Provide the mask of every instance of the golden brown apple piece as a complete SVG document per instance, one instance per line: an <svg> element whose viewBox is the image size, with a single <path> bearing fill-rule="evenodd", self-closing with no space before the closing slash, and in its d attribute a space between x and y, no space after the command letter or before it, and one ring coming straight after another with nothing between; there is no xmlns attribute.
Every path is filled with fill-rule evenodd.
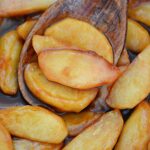
<svg viewBox="0 0 150 150"><path fill-rule="evenodd" d="M37 142L32 141L24 139L17 139L19 138L13 140L14 149L17 150L61 150L62 144L63 143L59 144L49 144Z"/></svg>
<svg viewBox="0 0 150 150"><path fill-rule="evenodd" d="M86 128L88 127L97 121L102 115L102 113L96 113L88 111L82 111L84 112L76 113L70 113L63 115L63 118L67 126L68 130L70 136L75 136L79 134L81 132Z"/></svg>
<svg viewBox="0 0 150 150"><path fill-rule="evenodd" d="M8 130L12 135L19 137L37 141L42 142L58 144L62 142L67 135L68 132L65 124L62 118L48 110L41 107L35 106L18 106L16 107L11 107L6 109L0 110L0 121Z"/></svg>
<svg viewBox="0 0 150 150"><path fill-rule="evenodd" d="M129 17L130 17L136 20L144 23L149 26L150 26L150 1L149 0L145 0L146 2L141 3L138 5L134 7L129 7L128 12Z"/></svg>
<svg viewBox="0 0 150 150"><path fill-rule="evenodd" d="M88 89L100 86L106 84L112 83L117 79L120 74L119 69L109 63L104 59L100 56L99 56L94 52L90 51L70 50L58 50L52 49L54 50L49 50L41 52L38 57L38 59L39 65L42 71L48 80L56 82L73 88L82 89Z"/></svg>
<svg viewBox="0 0 150 150"><path fill-rule="evenodd" d="M103 57L111 63L113 63L113 53L112 48L109 42L103 33L98 30L93 26L89 24L86 22L75 19L69 18L67 18L53 25L46 29L45 34L47 36L53 37L55 39L60 42L72 47L72 46L78 49L86 50L90 50L94 51L99 55ZM40 49L37 51L43 50L46 48L44 47ZM51 42L51 38L49 42L50 44ZM35 40L35 43L38 43L38 41L36 42ZM51 48L50 46L49 48ZM44 42L44 39L43 40Z"/></svg>
<svg viewBox="0 0 150 150"><path fill-rule="evenodd" d="M131 115L125 124L122 132L118 142L115 148L115 150L146 150L147 148L148 143L150 139L150 105L146 102L142 102L144 103L139 104L132 114Z"/></svg>
<svg viewBox="0 0 150 150"><path fill-rule="evenodd" d="M0 88L5 94L12 95L16 94L18 89L17 74L18 65L20 56L20 54L22 47L22 43L20 40L18 35L16 31L14 30L15 31L11 31L3 35L0 40Z"/></svg>
<svg viewBox="0 0 150 150"><path fill-rule="evenodd" d="M127 48L125 48L122 53L117 64L117 66L125 66L130 64L130 61L128 53L126 49Z"/></svg>
<svg viewBox="0 0 150 150"><path fill-rule="evenodd" d="M13 146L11 137L9 133L5 127L0 123L0 150L13 150Z"/></svg>
<svg viewBox="0 0 150 150"><path fill-rule="evenodd" d="M61 42L50 36L46 36L34 35L32 41L32 45L36 53L38 54L43 51L51 48L69 48L67 47L71 48L75 48L75 46L71 46L71 45L69 46L65 43Z"/></svg>
<svg viewBox="0 0 150 150"><path fill-rule="evenodd" d="M110 149L111 150L115 145L122 129L123 125L123 120L121 114L118 110L114 110L105 114L95 123L86 129L76 137L67 145L62 149L65 150L102 150L106 150Z"/></svg>
<svg viewBox="0 0 150 150"><path fill-rule="evenodd" d="M150 44L150 37L148 31L138 23L130 19L128 19L128 25L127 36L126 47L134 52L138 53L142 51L146 47Z"/></svg>
<svg viewBox="0 0 150 150"><path fill-rule="evenodd" d="M29 14L35 12L43 11L47 9L49 6L55 2L57 1L55 0L1 0L0 3L0 17L6 17L15 16L19 16Z"/></svg>
<svg viewBox="0 0 150 150"><path fill-rule="evenodd" d="M32 63L27 65L25 71L24 75L26 83L30 90L37 98L46 103L50 105L55 107L60 110L63 111L79 112L89 105L94 99L95 98L98 91L98 89L96 88L88 90L79 90L68 87L65 86L54 82L48 81L39 68L38 64L36 63Z"/></svg>
<svg viewBox="0 0 150 150"><path fill-rule="evenodd" d="M18 25L17 31L18 35L23 39L25 40L31 30L37 21L38 20L31 20L24 22L24 23L19 26Z"/></svg>
<svg viewBox="0 0 150 150"><path fill-rule="evenodd" d="M146 98L150 91L150 46L148 46L145 50L140 53L136 58L128 67L124 73L114 84L107 99L107 103L110 107L122 109L131 108L135 107L138 103L139 103L145 98Z"/></svg>
<svg viewBox="0 0 150 150"><path fill-rule="evenodd" d="M149 140L148 146L148 150L150 150L150 142Z"/></svg>

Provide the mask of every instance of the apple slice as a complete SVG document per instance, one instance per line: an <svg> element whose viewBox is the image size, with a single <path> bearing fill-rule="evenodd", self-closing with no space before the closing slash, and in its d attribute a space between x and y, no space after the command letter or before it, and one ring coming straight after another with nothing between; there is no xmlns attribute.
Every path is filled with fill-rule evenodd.
<svg viewBox="0 0 150 150"><path fill-rule="evenodd" d="M38 57L38 59L39 65L42 71L47 78L48 80L60 83L61 84L74 88L81 89L88 89L100 86L106 84L112 83L117 79L120 74L120 72L118 68L112 65L100 56L99 56L94 52L90 51L70 50L58 50L52 49L54 50L49 50L41 52Z"/></svg>
<svg viewBox="0 0 150 150"><path fill-rule="evenodd" d="M63 143L59 144L49 144L37 142L32 141L24 139L17 139L19 138L13 140L14 149L17 150L61 150L62 144Z"/></svg>
<svg viewBox="0 0 150 150"><path fill-rule="evenodd" d="M45 34L46 35L52 37L58 41L64 43L70 47L71 46L75 46L77 49L90 50L94 51L99 55L103 57L111 63L113 63L113 53L112 48L109 42L103 33L98 30L93 26L86 22L75 19L69 18L67 18L53 25L46 29ZM45 49L43 46L43 50ZM49 48L51 48L50 46Z"/></svg>
<svg viewBox="0 0 150 150"><path fill-rule="evenodd" d="M41 142L58 144L62 142L65 138L67 136L67 132L68 132L65 124L62 118L58 116L50 111L41 107L35 106L16 106L18 107L13 107L2 110L0 110L0 121L7 129L12 135L19 137L37 141Z"/></svg>
<svg viewBox="0 0 150 150"><path fill-rule="evenodd" d="M150 2L147 1L149 0L145 0L148 2L144 2L139 5L135 7L129 7L128 12L129 17L130 17L136 20L144 23L149 26L150 26Z"/></svg>
<svg viewBox="0 0 150 150"><path fill-rule="evenodd" d="M126 45L128 49L132 50L132 51L137 53L140 52L149 45L150 41L150 37L148 31L138 23L130 19L128 19L128 23L127 38Z"/></svg>
<svg viewBox="0 0 150 150"><path fill-rule="evenodd" d="M86 107L93 101L97 94L98 90L97 88L92 89L88 90L79 90L68 87L65 86L54 82L48 81L39 68L38 64L36 63L30 63L32 64L28 64L25 69L24 75L26 83L30 90L37 98L46 103L62 111L80 112L82 110Z"/></svg>
<svg viewBox="0 0 150 150"><path fill-rule="evenodd" d="M102 113L96 113L89 111L82 111L84 112L76 113L69 113L62 116L67 126L69 133L70 136L75 136L79 134L81 132L86 128L96 122L102 115Z"/></svg>
<svg viewBox="0 0 150 150"><path fill-rule="evenodd" d="M29 14L35 12L43 11L47 9L49 6L55 2L57 1L55 0L1 0L0 3L0 17L6 17L15 16L19 16Z"/></svg>
<svg viewBox="0 0 150 150"><path fill-rule="evenodd" d="M32 44L34 49L37 54L38 54L43 51L51 48L75 48L75 46L73 47L74 46L69 46L65 43L60 42L58 41L54 38L50 36L46 36L34 35L32 40Z"/></svg>
<svg viewBox="0 0 150 150"><path fill-rule="evenodd" d="M125 71L123 75L117 80L113 86L107 99L107 103L110 107L122 109L133 108L145 98L146 98L150 91L150 46L148 46L145 50L140 53L137 57L128 67Z"/></svg>
<svg viewBox="0 0 150 150"><path fill-rule="evenodd" d="M63 148L63 150L110 150L114 147L121 132L123 125L123 120L121 114L118 110L113 110L115 111L111 111L105 114L95 123L86 129L80 134L73 139L70 143Z"/></svg>
<svg viewBox="0 0 150 150"><path fill-rule="evenodd" d="M150 139L150 106L147 102L143 102L136 108L129 118L125 124L122 132L118 142L115 148L115 150L147 150L148 143Z"/></svg>
<svg viewBox="0 0 150 150"><path fill-rule="evenodd" d="M19 26L18 26L17 30L18 34L21 38L25 40L31 30L37 21L38 20L29 20L31 21L27 21L22 24Z"/></svg>
<svg viewBox="0 0 150 150"><path fill-rule="evenodd" d="M20 55L22 48L22 43L19 37L19 36L15 30L13 30L3 35L0 40L0 89L6 94L10 95L14 95L17 93L18 87L17 76L17 72Z"/></svg>
<svg viewBox="0 0 150 150"><path fill-rule="evenodd" d="M11 137L9 133L5 127L0 123L0 150L13 150L13 146Z"/></svg>

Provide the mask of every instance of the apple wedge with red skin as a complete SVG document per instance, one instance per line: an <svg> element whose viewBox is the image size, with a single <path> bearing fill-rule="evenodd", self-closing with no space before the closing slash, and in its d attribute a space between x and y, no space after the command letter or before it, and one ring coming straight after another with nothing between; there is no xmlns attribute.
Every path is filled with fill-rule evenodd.
<svg viewBox="0 0 150 150"><path fill-rule="evenodd" d="M56 82L73 88L80 89L88 89L96 87L103 85L112 83L117 79L120 74L120 72L118 68L112 65L108 62L102 57L97 55L95 52L89 51L87 52L79 50L61 49L52 49L41 52L38 56L38 62L41 69L44 74L48 80Z"/></svg>

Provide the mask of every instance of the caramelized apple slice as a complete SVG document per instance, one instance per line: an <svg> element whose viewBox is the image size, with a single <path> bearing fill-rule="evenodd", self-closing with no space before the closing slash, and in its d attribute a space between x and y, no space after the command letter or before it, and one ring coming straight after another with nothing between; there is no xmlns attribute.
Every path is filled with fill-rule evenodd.
<svg viewBox="0 0 150 150"><path fill-rule="evenodd" d="M128 53L126 49L124 49L117 64L117 66L126 66L130 64L130 61Z"/></svg>
<svg viewBox="0 0 150 150"><path fill-rule="evenodd" d="M74 88L81 89L88 89L102 85L114 82L117 79L119 74L120 74L119 69L114 66L113 66L104 59L96 54L96 53L89 51L89 52L77 50L56 50L52 49L54 50L49 50L41 52L38 57L38 59L39 65L42 71L47 78L48 80L60 83L61 84Z"/></svg>
<svg viewBox="0 0 150 150"><path fill-rule="evenodd" d="M50 48L65 48L70 47L68 48L73 48L73 46L68 46L67 44L60 42L54 38L50 36L46 36L34 35L32 40L32 44L34 49L37 54L39 54L41 52ZM75 49L75 46L74 47Z"/></svg>
<svg viewBox="0 0 150 150"><path fill-rule="evenodd" d="M116 81L111 90L107 100L108 105L114 108L126 109L127 108L133 108L145 98L146 98L150 91L150 46L149 46L143 51L142 51L126 70L122 76Z"/></svg>
<svg viewBox="0 0 150 150"><path fill-rule="evenodd" d="M0 3L0 17L4 17L17 16L28 14L35 12L43 11L46 10L49 6L55 2L57 1L55 0L1 0Z"/></svg>
<svg viewBox="0 0 150 150"><path fill-rule="evenodd" d="M113 149L116 143L123 126L123 120L121 115L119 111L115 110L114 110L103 115L97 122L86 129L80 134L76 137L67 145L62 149L65 150L103 150Z"/></svg>
<svg viewBox="0 0 150 150"><path fill-rule="evenodd" d="M61 117L60 117L53 113L41 107L35 106L17 106L19 107L14 107L2 110L0 110L0 121L8 130L11 134L15 136L24 138L41 142L52 143L57 144L62 142L67 135L67 129L65 124Z"/></svg>
<svg viewBox="0 0 150 150"><path fill-rule="evenodd" d="M27 21L22 24L19 26L18 25L17 31L20 37L25 40L27 36L37 21L38 20L29 20L31 21Z"/></svg>
<svg viewBox="0 0 150 150"><path fill-rule="evenodd" d="M63 118L66 123L69 133L70 136L75 136L79 134L81 132L86 128L96 122L102 115L102 113L95 113L88 111L84 111L80 113L73 113L65 114L63 117Z"/></svg>
<svg viewBox="0 0 150 150"><path fill-rule="evenodd" d="M145 0L148 1L143 3L142 3L136 7L129 7L128 12L129 17L130 17L136 20L144 23L149 26L150 26L150 2L148 2L149 0Z"/></svg>
<svg viewBox="0 0 150 150"><path fill-rule="evenodd" d="M3 150L13 150L13 146L11 137L9 133L5 127L0 123L0 149Z"/></svg>
<svg viewBox="0 0 150 150"><path fill-rule="evenodd" d="M115 150L127 150L125 149L132 150L136 150L134 149L141 150L146 150L147 148L148 143L150 139L150 107L148 103L144 102L140 104L139 105L131 115L125 124L122 132L118 142L115 148Z"/></svg>
<svg viewBox="0 0 150 150"><path fill-rule="evenodd" d="M17 139L19 138L13 140L14 149L17 150L61 150L62 144L63 143L59 144L49 144L37 142L32 141L24 139Z"/></svg>
<svg viewBox="0 0 150 150"><path fill-rule="evenodd" d="M138 23L130 19L128 19L128 25L127 36L127 40L126 44L127 48L137 53L143 51L141 50L145 50L143 49L148 46L150 42L150 37L148 31L144 28Z"/></svg>
<svg viewBox="0 0 150 150"><path fill-rule="evenodd" d="M99 55L103 57L111 63L113 63L113 53L112 48L109 42L103 33L98 30L93 26L83 21L77 20L75 19L67 18L51 26L45 31L45 35L52 37L60 42L65 43L65 45L77 47L75 48L85 50L90 50L94 51ZM44 47L41 49L43 50L46 48ZM51 48L50 46L49 48Z"/></svg>
<svg viewBox="0 0 150 150"><path fill-rule="evenodd" d="M53 82L47 80L41 71L36 63L32 63L32 64L27 65L24 75L26 83L32 93L38 98L42 101L52 106L53 106L62 111L66 111L79 112L89 105L91 101L95 98L98 91L98 89L83 90L79 90L64 86L60 84Z"/></svg>
<svg viewBox="0 0 150 150"><path fill-rule="evenodd" d="M13 95L17 93L18 87L17 76L17 72L20 55L20 54L22 47L22 43L20 40L18 35L16 31L11 31L5 34L5 35L1 37L0 42L0 87L2 91L6 94Z"/></svg>

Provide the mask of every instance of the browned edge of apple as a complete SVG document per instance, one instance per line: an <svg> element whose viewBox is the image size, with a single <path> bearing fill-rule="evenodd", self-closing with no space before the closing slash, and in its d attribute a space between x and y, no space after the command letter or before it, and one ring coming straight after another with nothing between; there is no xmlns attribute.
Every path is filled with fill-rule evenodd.
<svg viewBox="0 0 150 150"><path fill-rule="evenodd" d="M127 18L126 19L127 9L127 0L108 0L104 2L105 1L95 0L75 0L77 1L71 0L58 0L58 1L49 7L43 14L39 19L38 21L28 36L23 47L20 59L18 71L18 78L20 90L24 98L29 104L34 105L40 105L49 109L51 109L52 108L48 105L43 103L33 96L29 91L25 83L24 78L24 74L23 76L25 66L28 62L29 63L34 53L30 52L30 48L33 35L38 34L40 35L43 34L44 30L51 25L56 22L66 17L70 17L85 21L91 24L104 33L107 37L111 44L113 48L114 54L114 64L116 64L119 58L124 47L125 42Z"/></svg>

